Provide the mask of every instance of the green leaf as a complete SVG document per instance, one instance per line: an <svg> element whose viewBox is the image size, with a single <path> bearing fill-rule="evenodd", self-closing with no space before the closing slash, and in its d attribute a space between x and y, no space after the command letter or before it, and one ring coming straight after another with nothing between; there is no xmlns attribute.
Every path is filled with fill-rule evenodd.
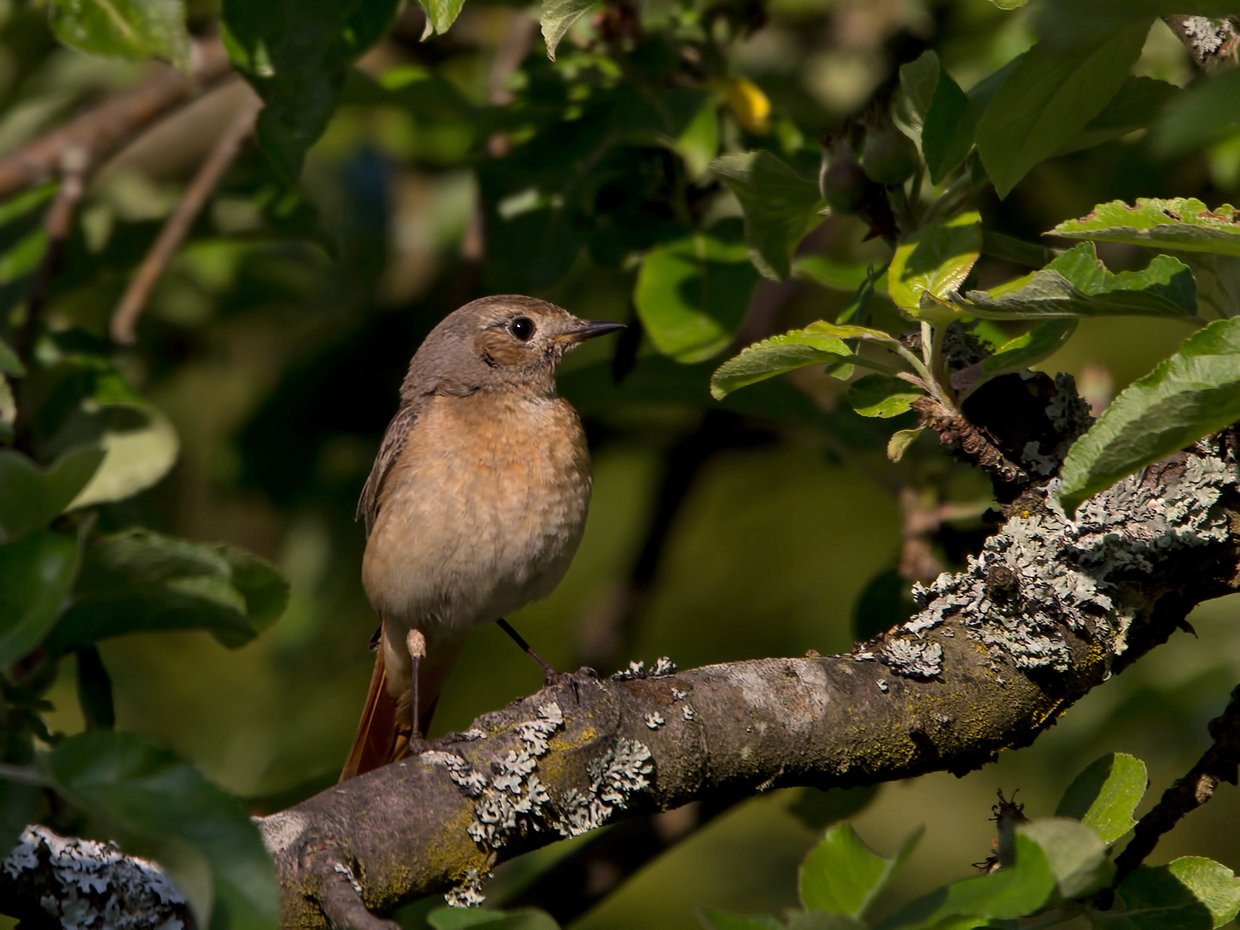
<svg viewBox="0 0 1240 930"><path fill-rule="evenodd" d="M639 317L656 348L662 353L684 363L703 361L721 351L728 345L748 306L752 289L758 278L743 246L728 244L706 234L698 234L660 246L648 253L642 263L633 297Z"/></svg>
<svg viewBox="0 0 1240 930"><path fill-rule="evenodd" d="M64 511L92 478L104 457L104 450L91 446L82 446L65 452L48 469L42 469L21 453L13 450L0 450L0 542L15 540L28 533L46 526Z"/></svg>
<svg viewBox="0 0 1240 930"><path fill-rule="evenodd" d="M272 861L243 804L208 781L195 768L168 751L132 734L95 731L72 736L57 745L47 756L48 769L62 793L94 819L107 837L119 839L126 848L160 857L169 851L169 841L188 843L209 862L214 885L212 909L233 930L274 930L278 923L279 897ZM176 857L165 862L175 880L178 870ZM200 926L209 926L210 920L200 919Z"/></svg>
<svg viewBox="0 0 1240 930"><path fill-rule="evenodd" d="M1145 793L1148 783L1146 766L1141 760L1124 753L1110 753L1096 760L1083 770L1067 788L1055 812L1056 816L1077 819L1098 834L1105 843L1112 844L1130 831L1135 824L1134 813Z"/></svg>
<svg viewBox="0 0 1240 930"><path fill-rule="evenodd" d="M892 435L886 449L887 456L891 462L899 462L913 441L924 431L925 427L920 426L912 429L899 430Z"/></svg>
<svg viewBox="0 0 1240 930"><path fill-rule="evenodd" d="M4 672L16 661L29 653L40 644L61 613L78 568L79 548L75 538L44 530L0 547L0 672Z"/></svg>
<svg viewBox="0 0 1240 930"><path fill-rule="evenodd" d="M1044 42L1034 46L1008 76L977 124L976 142L983 164L1000 197L1005 197L1030 169L1053 154L1098 115L1121 87L1139 56L1149 29L1149 20L1140 20L1093 44L1069 50L1052 50Z"/></svg>
<svg viewBox="0 0 1240 930"><path fill-rule="evenodd" d="M916 320L924 315L923 297L945 301L951 298L965 279L980 255L982 244L981 215L973 211L924 226L897 247L888 271L888 294L906 316Z"/></svg>
<svg viewBox="0 0 1240 930"><path fill-rule="evenodd" d="M801 902L806 909L861 918L911 853L922 835L920 828L910 834L895 857L887 860L873 852L860 838L849 823L841 823L829 829L824 838L806 857L799 874L799 887Z"/></svg>
<svg viewBox="0 0 1240 930"><path fill-rule="evenodd" d="M1098 258L1092 241L1079 244L1040 270L988 291L970 291L956 303L967 313L991 319L1035 319L1104 316L1133 316L1190 317L1196 313L1196 286L1190 269L1176 258L1165 255L1157 255L1144 271L1111 273Z"/></svg>
<svg viewBox="0 0 1240 930"><path fill-rule="evenodd" d="M1069 515L1085 500L1120 479L1240 419L1240 318L1214 322L1185 339L1174 354L1121 393L1086 433L1069 450L1061 472L1062 485L1058 498Z"/></svg>
<svg viewBox="0 0 1240 930"><path fill-rule="evenodd" d="M892 347L898 344L894 338L880 331L856 326L844 326L818 321L802 329L774 336L749 346L717 369L711 380L711 394L720 401L733 391L785 372L812 365L848 361L879 368L873 361L855 356L843 340L858 339L877 342Z"/></svg>
<svg viewBox="0 0 1240 930"><path fill-rule="evenodd" d="M18 354L0 338L0 374L22 377L27 372Z"/></svg>
<svg viewBox="0 0 1240 930"><path fill-rule="evenodd" d="M817 183L804 178L768 151L761 150L720 157L710 164L710 168L738 197L745 215L745 233L752 261L764 276L782 281L790 277L792 253L809 230L821 221L818 212L823 206Z"/></svg>
<svg viewBox="0 0 1240 930"><path fill-rule="evenodd" d="M938 183L964 160L973 144L973 133L980 111L969 121L970 99L946 71L940 67L937 77L935 90L923 124L922 149L932 182Z"/></svg>
<svg viewBox="0 0 1240 930"><path fill-rule="evenodd" d="M434 33L443 34L449 29L459 14L464 4L464 0L417 0L426 15L427 21L422 38L424 40Z"/></svg>
<svg viewBox="0 0 1240 930"><path fill-rule="evenodd" d="M906 380L878 375L871 375L853 381L849 387L849 403L858 414L868 417L887 418L898 416L908 411L913 401L920 397L925 396L925 392L920 390Z"/></svg>
<svg viewBox="0 0 1240 930"><path fill-rule="evenodd" d="M546 45L548 58L554 62L558 44L578 18L592 7L596 0L542 0L540 11L541 30Z"/></svg>
<svg viewBox="0 0 1240 930"><path fill-rule="evenodd" d="M1196 283L1198 295L1198 314L1213 319L1240 316L1240 256L1202 253L1198 252L1184 252L1182 258L1192 272Z"/></svg>
<svg viewBox="0 0 1240 930"><path fill-rule="evenodd" d="M868 266L857 264L842 264L831 261L820 255L802 255L795 258L792 264L792 274L794 278L810 281L826 289L853 292L868 280L869 274Z"/></svg>
<svg viewBox="0 0 1240 930"><path fill-rule="evenodd" d="M439 907L427 914L427 923L435 930L464 930L475 927L485 927L489 930L559 930L559 924L544 911L527 908L506 911L484 908Z"/></svg>
<svg viewBox="0 0 1240 930"><path fill-rule="evenodd" d="M1062 347L1075 330L1078 323L1073 319L1055 319L1037 325L1025 333L1006 342L992 355L980 363L982 373L989 377L1030 367L1048 357Z"/></svg>
<svg viewBox="0 0 1240 930"><path fill-rule="evenodd" d="M699 920L707 930L784 930L784 924L773 917L764 915L758 916L742 916L732 914L712 908L698 907L697 912Z"/></svg>
<svg viewBox="0 0 1240 930"><path fill-rule="evenodd" d="M1161 110L1161 118L1151 133L1151 147L1156 154L1167 157L1201 149L1218 140L1234 133L1240 124L1240 73L1233 68L1225 68L1199 81L1178 94L1174 105Z"/></svg>
<svg viewBox="0 0 1240 930"><path fill-rule="evenodd" d="M265 101L256 126L258 141L279 172L289 181L298 177L306 150L321 136L334 110L336 96L352 63L387 32L401 4L398 0L223 0L221 9L225 44L232 62ZM437 8L434 16L428 11L428 21L446 29L451 20L446 9Z"/></svg>
<svg viewBox="0 0 1240 930"><path fill-rule="evenodd" d="M1013 866L985 875L968 878L943 887L910 903L878 924L878 930L894 930L899 927L914 930L945 927L977 926L968 922L944 924L947 919L955 917L991 919L1013 919L1033 914L1045 905L1056 891L1057 881L1040 844L1022 832L1018 832L1015 840L1016 860Z"/></svg>
<svg viewBox="0 0 1240 930"><path fill-rule="evenodd" d="M1095 831L1075 820L1048 818L1021 825L1018 830L1039 844L1046 856L1047 862L1056 879L1059 896L1064 900L1071 900L1085 896L1110 885L1115 873L1115 866L1107 856L1107 846Z"/></svg>
<svg viewBox="0 0 1240 930"><path fill-rule="evenodd" d="M942 69L937 54L932 50L926 50L915 60L901 66L899 70L900 85L915 121L915 128L922 129L938 87Z"/></svg>
<svg viewBox="0 0 1240 930"><path fill-rule="evenodd" d="M1126 243L1160 249L1181 250L1240 256L1240 212L1227 203L1211 212L1202 201L1192 198L1154 199L1139 198L1132 207L1118 200L1096 206L1090 214L1082 218L1061 223L1047 234L1056 236Z"/></svg>
<svg viewBox="0 0 1240 930"><path fill-rule="evenodd" d="M878 784L853 788L836 788L824 790L805 788L799 799L787 809L810 829L819 830L855 815L869 806L879 793Z"/></svg>
<svg viewBox="0 0 1240 930"><path fill-rule="evenodd" d="M1029 0L992 0L995 6L1003 10L1012 10L1022 8Z"/></svg>
<svg viewBox="0 0 1240 930"><path fill-rule="evenodd" d="M193 629L207 629L226 646L235 647L251 640L282 613L287 601L287 584L270 564L233 546L200 544L165 536L143 529L135 529L91 541L85 551L81 573L72 602L46 642L47 651L57 654L89 646L104 638L136 632Z"/></svg>
<svg viewBox="0 0 1240 930"><path fill-rule="evenodd" d="M90 54L139 60L156 57L171 61L184 71L189 71L190 39L185 20L186 11L182 0L54 0L51 13L51 24L57 38L66 45Z"/></svg>
<svg viewBox="0 0 1240 930"><path fill-rule="evenodd" d="M1121 137L1129 133L1150 126L1164 108L1179 107L1182 93L1175 85L1143 76L1127 78L1116 94L1101 112L1087 123L1084 128L1061 145L1053 154L1057 156L1090 148Z"/></svg>
<svg viewBox="0 0 1240 930"><path fill-rule="evenodd" d="M1142 866L1132 872L1119 887L1116 906L1104 915L1090 915L1095 927L1114 927L1118 930L1215 930L1230 923L1240 911L1240 882L1230 870L1218 862L1203 857L1183 857L1161 867Z"/></svg>
<svg viewBox="0 0 1240 930"><path fill-rule="evenodd" d="M867 930L867 925L859 920L842 914L830 913L818 911L805 911L792 914L788 919L787 930Z"/></svg>

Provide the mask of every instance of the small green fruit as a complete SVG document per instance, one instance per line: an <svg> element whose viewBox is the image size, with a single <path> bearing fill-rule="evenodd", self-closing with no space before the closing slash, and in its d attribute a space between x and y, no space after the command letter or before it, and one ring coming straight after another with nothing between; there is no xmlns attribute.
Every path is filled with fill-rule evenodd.
<svg viewBox="0 0 1240 930"><path fill-rule="evenodd" d="M854 215L865 200L867 183L866 174L846 139L838 138L824 149L822 166L819 180L822 197L834 215Z"/></svg>
<svg viewBox="0 0 1240 930"><path fill-rule="evenodd" d="M862 154L862 163L865 175L877 183L892 187L901 185L911 177L916 169L919 157L915 143L888 121L885 125L868 127Z"/></svg>

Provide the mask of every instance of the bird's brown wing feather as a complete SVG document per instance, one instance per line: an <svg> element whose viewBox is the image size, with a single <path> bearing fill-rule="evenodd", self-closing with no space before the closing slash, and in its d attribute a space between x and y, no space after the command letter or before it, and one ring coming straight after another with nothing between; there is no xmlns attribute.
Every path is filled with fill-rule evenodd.
<svg viewBox="0 0 1240 930"><path fill-rule="evenodd" d="M387 693L382 631L379 646L376 651L375 664L362 716L359 722L358 729L339 780L344 781L393 761L398 734L397 729L398 703Z"/></svg>
<svg viewBox="0 0 1240 930"><path fill-rule="evenodd" d="M404 403L388 425L377 456L361 493L357 507L356 516L365 520L366 531L368 536L378 516L383 485L393 465L399 457L417 420L421 405Z"/></svg>

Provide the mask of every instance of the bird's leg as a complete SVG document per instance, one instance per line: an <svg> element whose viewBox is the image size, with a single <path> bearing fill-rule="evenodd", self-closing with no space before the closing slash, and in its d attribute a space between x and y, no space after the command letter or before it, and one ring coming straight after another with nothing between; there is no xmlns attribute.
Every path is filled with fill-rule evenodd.
<svg viewBox="0 0 1240 930"><path fill-rule="evenodd" d="M557 678L559 674L554 667L536 653L516 630L505 620L505 619L501 618L497 621L500 628L543 669L547 683Z"/></svg>
<svg viewBox="0 0 1240 930"><path fill-rule="evenodd" d="M425 657L427 649L424 635L418 629L410 629L407 634L406 641L406 646L411 659L411 698L410 702L411 720L411 726L409 742L411 749L415 748L424 741L425 734L421 732L419 721L419 675L421 659Z"/></svg>

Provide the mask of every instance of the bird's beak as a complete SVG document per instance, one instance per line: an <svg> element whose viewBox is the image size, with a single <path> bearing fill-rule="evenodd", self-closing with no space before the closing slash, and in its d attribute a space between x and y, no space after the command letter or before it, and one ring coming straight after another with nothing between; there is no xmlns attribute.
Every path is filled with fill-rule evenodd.
<svg viewBox="0 0 1240 930"><path fill-rule="evenodd" d="M581 325L559 334L555 337L557 342L562 341L577 344L593 338L611 333L626 328L625 324L615 322L597 321L583 321Z"/></svg>

